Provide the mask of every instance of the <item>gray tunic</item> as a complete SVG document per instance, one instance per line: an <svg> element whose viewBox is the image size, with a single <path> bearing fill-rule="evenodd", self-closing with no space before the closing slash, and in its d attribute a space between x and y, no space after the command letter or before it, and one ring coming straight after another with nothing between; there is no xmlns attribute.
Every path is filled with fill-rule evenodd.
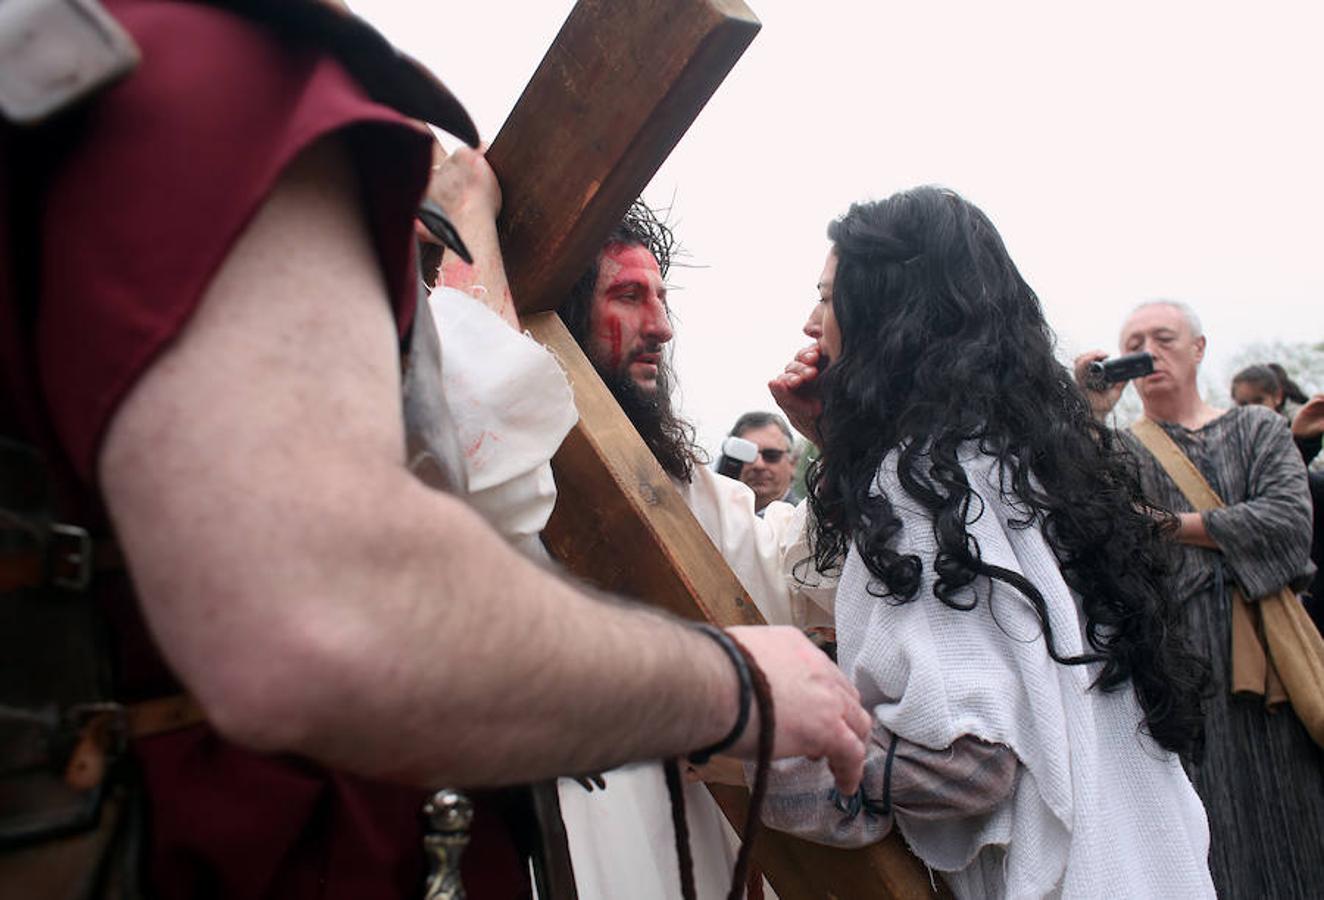
<svg viewBox="0 0 1324 900"><path fill-rule="evenodd" d="M1227 506L1203 515L1205 527L1222 552L1184 545L1177 546L1178 566L1171 589L1186 600L1195 642L1212 663L1215 693L1207 703L1207 746L1202 760L1189 768L1192 779L1207 808L1211 834L1210 866L1219 895L1228 898L1318 898L1324 891L1324 756L1290 710L1266 714L1262 701L1230 695L1230 583L1235 582L1252 598L1276 592L1285 584L1299 590L1308 584L1314 567L1309 558L1312 512L1305 471L1284 419L1264 407L1250 406L1231 410L1199 430L1163 423L1164 429L1187 454ZM1138 456L1146 496L1154 503L1177 513L1193 509L1156 461L1128 432L1122 434Z"/></svg>

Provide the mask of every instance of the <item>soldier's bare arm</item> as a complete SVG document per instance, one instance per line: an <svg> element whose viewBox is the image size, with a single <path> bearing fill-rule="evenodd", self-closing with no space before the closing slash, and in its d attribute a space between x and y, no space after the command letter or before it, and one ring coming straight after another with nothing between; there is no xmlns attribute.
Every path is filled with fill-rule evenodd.
<svg viewBox="0 0 1324 900"><path fill-rule="evenodd" d="M606 767L628 759L680 753L718 741L736 719L737 687L729 662L711 640L650 611L599 601L535 567L508 548L462 501L419 485L404 469L396 333L371 240L363 226L352 168L334 142L322 142L292 166L224 263L179 339L146 372L115 414L98 462L104 492L151 627L172 666L223 734L257 749L297 752L350 770L425 784L501 783ZM778 752L829 756L845 790L858 781L868 721L849 683L793 630L772 629L749 638L774 683ZM749 732L737 750L753 751Z"/></svg>

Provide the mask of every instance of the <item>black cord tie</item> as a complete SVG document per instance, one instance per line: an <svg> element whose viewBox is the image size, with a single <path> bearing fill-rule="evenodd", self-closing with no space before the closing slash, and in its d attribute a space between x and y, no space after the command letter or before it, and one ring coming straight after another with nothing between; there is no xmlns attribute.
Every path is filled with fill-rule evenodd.
<svg viewBox="0 0 1324 900"><path fill-rule="evenodd" d="M747 726L752 699L759 712L759 730L755 776L742 832L743 838L737 857L727 900L740 900L747 884L753 847L761 821L761 810L767 790L775 730L775 718L770 686L765 675L750 653L727 631L705 624L699 628L723 647L731 658L740 680L740 706L736 728L717 744L688 756L689 761L697 765L705 764L711 756L727 749L737 741ZM671 759L663 763L671 806L683 900L696 900L693 866L681 779L677 760Z"/></svg>

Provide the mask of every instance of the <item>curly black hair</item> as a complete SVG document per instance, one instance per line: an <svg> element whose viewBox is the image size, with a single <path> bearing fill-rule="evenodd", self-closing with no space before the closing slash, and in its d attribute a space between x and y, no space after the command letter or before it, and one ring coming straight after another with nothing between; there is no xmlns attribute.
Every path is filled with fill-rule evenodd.
<svg viewBox="0 0 1324 900"><path fill-rule="evenodd" d="M590 360L665 471L673 477L687 482L692 479L694 467L705 463L705 456L697 445L695 428L675 411L672 399L676 376L668 358L659 367L658 388L654 394L644 395L626 374L610 371L603 360ZM661 276L665 279L678 252L678 243L664 216L637 198L604 243L604 249L613 245L642 246L652 254L658 263ZM601 252L578 280L557 312L580 347L588 348L592 324L593 298L600 271Z"/></svg>
<svg viewBox="0 0 1324 900"><path fill-rule="evenodd" d="M884 457L895 449L901 489L932 517L936 546L934 595L951 608L971 609L979 599L967 589L980 577L1003 582L1024 596L1038 613L1050 657L1063 665L1102 663L1094 686L1113 691L1131 681L1144 713L1144 727L1161 746L1187 756L1198 755L1203 733L1202 703L1208 683L1208 664L1191 649L1180 605L1164 592L1169 557L1162 542L1176 521L1145 501L1135 461L1115 434L1097 422L1069 372L1053 356L1053 338L1036 296L1017 271L992 223L981 211L950 190L923 186L874 203L856 204L827 229L838 260L831 301L843 345L821 377L823 454L808 473L809 499L817 520L812 537L815 567L826 571L840 565L852 544L870 573L870 593L898 604L917 600L923 562L891 548L900 526L890 498L873 489ZM1067 657L1058 651L1041 591L1025 576L985 562L965 526L980 504L957 457L963 445L976 446L1001 464L1003 499L1025 513L1012 527L1040 527L1057 557L1065 581L1081 598L1090 653Z"/></svg>

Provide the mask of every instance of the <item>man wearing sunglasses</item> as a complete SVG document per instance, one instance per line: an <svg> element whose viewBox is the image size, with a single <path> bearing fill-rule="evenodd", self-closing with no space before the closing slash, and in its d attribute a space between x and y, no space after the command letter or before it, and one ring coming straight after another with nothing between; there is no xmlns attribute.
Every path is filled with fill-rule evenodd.
<svg viewBox="0 0 1324 900"><path fill-rule="evenodd" d="M797 460L791 430L784 418L774 413L756 411L742 414L731 430L731 435L750 441L758 447L758 454L753 461L744 464L739 477L754 492L756 511L761 517L770 503L777 501L796 502L792 489Z"/></svg>

